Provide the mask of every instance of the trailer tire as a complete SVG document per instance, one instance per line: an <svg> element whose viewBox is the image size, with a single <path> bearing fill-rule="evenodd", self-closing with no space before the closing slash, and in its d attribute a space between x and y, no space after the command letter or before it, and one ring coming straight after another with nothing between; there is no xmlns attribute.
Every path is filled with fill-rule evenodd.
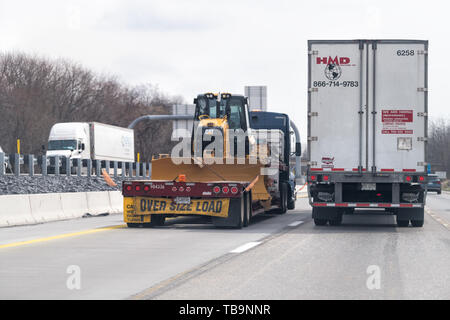
<svg viewBox="0 0 450 320"><path fill-rule="evenodd" d="M287 212L288 202L288 198L287 200L288 194L288 188L286 183L281 183L280 188L280 207L276 209L275 213L276 212L278 214L283 214Z"/></svg>
<svg viewBox="0 0 450 320"><path fill-rule="evenodd" d="M325 225L329 221L331 226L332 225L340 225L342 221L342 219L343 211L338 208L332 207L313 207L312 213L312 217L314 220L315 224L321 226L321 225Z"/></svg>
<svg viewBox="0 0 450 320"><path fill-rule="evenodd" d="M243 226L246 227L249 225L251 218L252 214L252 210L251 193L249 192L245 192L244 195L244 210L245 212L244 217L244 221Z"/></svg>
<svg viewBox="0 0 450 320"><path fill-rule="evenodd" d="M220 228L231 228L240 229L244 226L245 208L245 198L243 193L240 198L230 198L230 202L228 212L228 217L219 217L211 216L211 220L214 226Z"/></svg>
<svg viewBox="0 0 450 320"><path fill-rule="evenodd" d="M142 224L140 223L127 223L127 227L130 228L137 228L142 227Z"/></svg>
<svg viewBox="0 0 450 320"><path fill-rule="evenodd" d="M328 220L324 219L315 218L314 221L315 225L318 226L325 226L327 224Z"/></svg>
<svg viewBox="0 0 450 320"><path fill-rule="evenodd" d="M235 227L236 229L240 229L244 226L245 216L245 198L247 197L242 196L240 199L240 209L238 222L236 226Z"/></svg>
<svg viewBox="0 0 450 320"><path fill-rule="evenodd" d="M332 226L340 226L342 223L342 219L343 215L342 212L338 212L336 218L334 219L330 219L329 221L329 225Z"/></svg>
<svg viewBox="0 0 450 320"><path fill-rule="evenodd" d="M411 220L411 223L412 227L423 227L424 223L424 222L423 218L422 220Z"/></svg>
<svg viewBox="0 0 450 320"><path fill-rule="evenodd" d="M294 210L296 205L296 200L293 196L293 190L290 189L292 188L289 188L288 197L287 209L290 210Z"/></svg>
<svg viewBox="0 0 450 320"><path fill-rule="evenodd" d="M424 218L424 209L423 207L421 208L411 208L399 209L397 212L397 225L400 227L407 227L408 225L411 220L411 224L415 227L421 227L423 226Z"/></svg>
<svg viewBox="0 0 450 320"><path fill-rule="evenodd" d="M146 223L145 222L144 227L148 227L163 226L165 222L165 216L163 215L158 214L156 215L151 215L151 219L150 223Z"/></svg>
<svg viewBox="0 0 450 320"><path fill-rule="evenodd" d="M409 220L397 220L397 226L400 227L408 227L409 225Z"/></svg>

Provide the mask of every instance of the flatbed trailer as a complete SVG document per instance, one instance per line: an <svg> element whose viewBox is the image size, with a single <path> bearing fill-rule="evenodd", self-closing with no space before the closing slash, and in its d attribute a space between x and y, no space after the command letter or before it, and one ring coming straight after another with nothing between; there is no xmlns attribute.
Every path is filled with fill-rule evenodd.
<svg viewBox="0 0 450 320"><path fill-rule="evenodd" d="M251 190L252 182L227 182L221 181L204 183L198 182L194 183L174 181L133 181L123 183L124 209L124 220L129 226L134 227L140 225L156 226L164 224L165 217L188 216L209 216L215 226L224 227L235 227L239 228L247 226L252 216L260 211L252 209Z"/></svg>

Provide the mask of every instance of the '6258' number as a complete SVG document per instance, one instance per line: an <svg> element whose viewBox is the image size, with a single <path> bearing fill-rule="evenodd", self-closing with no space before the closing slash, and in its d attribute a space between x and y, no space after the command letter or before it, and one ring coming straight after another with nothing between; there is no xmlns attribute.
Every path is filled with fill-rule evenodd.
<svg viewBox="0 0 450 320"><path fill-rule="evenodd" d="M397 50L397 56L414 56L415 53L414 50Z"/></svg>

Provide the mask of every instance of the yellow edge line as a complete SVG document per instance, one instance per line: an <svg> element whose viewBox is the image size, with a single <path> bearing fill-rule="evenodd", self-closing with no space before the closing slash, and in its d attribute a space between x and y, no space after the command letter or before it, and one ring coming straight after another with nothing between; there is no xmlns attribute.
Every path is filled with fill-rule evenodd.
<svg viewBox="0 0 450 320"><path fill-rule="evenodd" d="M450 230L450 224L445 220L444 220L439 216L435 214L430 210L427 207L425 210L427 214L429 214L432 218L443 226L447 229Z"/></svg>
<svg viewBox="0 0 450 320"><path fill-rule="evenodd" d="M63 234L44 238L40 238L36 239L11 243L0 245L0 249L7 248L16 247L25 245L38 243L72 237L89 234L105 231L117 229L125 227L127 225L116 225L118 226L107 227L95 229L88 230L79 232Z"/></svg>

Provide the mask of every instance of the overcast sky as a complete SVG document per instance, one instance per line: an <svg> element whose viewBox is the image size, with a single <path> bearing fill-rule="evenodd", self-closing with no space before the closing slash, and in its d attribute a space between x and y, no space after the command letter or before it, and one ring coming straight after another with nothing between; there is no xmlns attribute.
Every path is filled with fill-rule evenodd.
<svg viewBox="0 0 450 320"><path fill-rule="evenodd" d="M72 1L54 0L25 1L21 0L0 0L0 51L14 50L54 57L68 58L96 71L119 76L122 81L131 85L149 83L159 86L162 91L172 95L181 95L189 104L198 93L224 91L243 94L245 85L267 85L269 110L288 113L301 130L304 141L306 133L306 105L307 39L333 39L390 38L421 39L430 40L429 77L430 96L429 109L432 118L450 117L448 97L450 69L447 56L450 52L449 1L375 1L325 0L309 1L191 0L187 1L91 0Z"/></svg>

